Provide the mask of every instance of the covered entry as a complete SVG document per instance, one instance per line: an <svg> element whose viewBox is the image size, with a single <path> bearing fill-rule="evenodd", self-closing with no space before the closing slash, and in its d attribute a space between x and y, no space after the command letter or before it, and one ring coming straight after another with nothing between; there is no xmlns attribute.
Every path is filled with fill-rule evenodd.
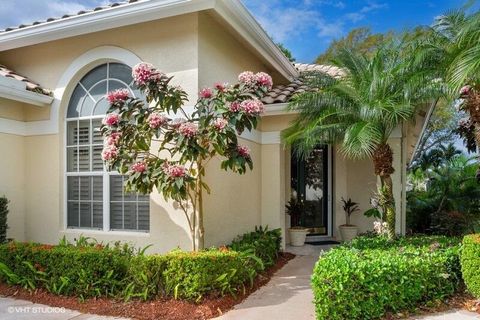
<svg viewBox="0 0 480 320"><path fill-rule="evenodd" d="M299 225L309 229L309 236L332 236L331 185L331 148L325 144L314 149L308 157L300 157L293 150L291 153L291 190L292 197L296 199L301 211L300 217L294 217L295 221L291 221L291 226Z"/></svg>

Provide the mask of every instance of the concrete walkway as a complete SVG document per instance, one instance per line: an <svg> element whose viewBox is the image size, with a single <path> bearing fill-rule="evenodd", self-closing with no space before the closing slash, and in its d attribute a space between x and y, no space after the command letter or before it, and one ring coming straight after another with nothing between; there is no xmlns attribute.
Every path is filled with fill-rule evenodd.
<svg viewBox="0 0 480 320"><path fill-rule="evenodd" d="M453 310L448 312L430 315L410 318L410 320L469 320L480 319L480 315L477 313L470 312L465 310Z"/></svg>
<svg viewBox="0 0 480 320"><path fill-rule="evenodd" d="M310 279L315 262L318 260L319 254L322 250L327 250L332 246L316 246L307 245L299 248L290 247L286 250L298 255L274 275L268 284L258 290L248 297L245 301L238 305L232 310L220 317L215 318L221 320L287 320L296 320L300 319L304 320L315 319L315 315L313 303L313 294L310 285Z"/></svg>
<svg viewBox="0 0 480 320"><path fill-rule="evenodd" d="M89 314L83 314L77 311L62 308L52 307L45 305L33 303L29 301L0 297L0 319L5 320L84 320L108 320L119 319L128 320L123 318L101 316Z"/></svg>

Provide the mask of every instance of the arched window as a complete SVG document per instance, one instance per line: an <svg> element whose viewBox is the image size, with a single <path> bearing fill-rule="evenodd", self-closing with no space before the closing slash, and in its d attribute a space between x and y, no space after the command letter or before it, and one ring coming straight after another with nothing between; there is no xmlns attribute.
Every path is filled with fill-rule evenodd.
<svg viewBox="0 0 480 320"><path fill-rule="evenodd" d="M101 122L109 107L105 97L108 92L116 89L127 88L133 96L139 97L140 93L133 84L130 67L119 63L108 63L96 67L83 77L75 88L69 102L66 120L66 136L67 222L67 228L79 228L98 229L106 231L113 230L149 231L149 196L125 193L123 187L124 177L117 172L107 172L101 157L103 146L103 140L100 130Z"/></svg>

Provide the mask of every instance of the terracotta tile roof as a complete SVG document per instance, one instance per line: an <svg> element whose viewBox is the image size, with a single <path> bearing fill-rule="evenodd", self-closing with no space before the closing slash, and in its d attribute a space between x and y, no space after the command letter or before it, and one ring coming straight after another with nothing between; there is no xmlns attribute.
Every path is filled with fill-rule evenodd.
<svg viewBox="0 0 480 320"><path fill-rule="evenodd" d="M266 104L285 103L289 102L292 97L296 94L304 92L310 90L308 86L303 83L301 77L286 85L279 85L275 86L262 98L262 102ZM306 64L296 63L295 66L300 73L300 74L308 72L323 72L328 74L334 77L341 77L343 73L338 67L332 66L312 64Z"/></svg>
<svg viewBox="0 0 480 320"><path fill-rule="evenodd" d="M50 22L64 19L89 13L121 6L127 5L131 3L137 2L143 0L126 0L124 1L116 2L104 6L100 6L93 9L83 10L76 13L70 14L66 14L61 17L52 17L45 20L40 21L36 21L30 24L22 24L18 26L10 27L0 31L2 33L11 31L23 28L44 24Z"/></svg>
<svg viewBox="0 0 480 320"><path fill-rule="evenodd" d="M2 65L0 65L0 76L2 77L11 78L21 82L25 83L26 87L27 90L30 91L50 96L52 95L52 91L48 89L42 87L37 83L33 81L26 77L20 75Z"/></svg>

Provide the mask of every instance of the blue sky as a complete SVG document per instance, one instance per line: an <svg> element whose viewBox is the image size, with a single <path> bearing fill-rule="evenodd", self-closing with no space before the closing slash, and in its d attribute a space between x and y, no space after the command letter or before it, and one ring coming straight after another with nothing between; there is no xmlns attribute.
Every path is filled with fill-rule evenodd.
<svg viewBox="0 0 480 320"><path fill-rule="evenodd" d="M312 62L318 54L325 50L333 39L341 37L353 28L363 26L370 26L374 32L384 32L390 30L400 31L420 24L429 25L435 17L451 9L460 7L467 0L296 0L242 0L264 28L277 42L281 42L292 51L297 60L303 62ZM80 10L106 4L109 0L0 0L0 29L49 17L57 17L67 13L74 13ZM474 8L479 8L477 2Z"/></svg>

